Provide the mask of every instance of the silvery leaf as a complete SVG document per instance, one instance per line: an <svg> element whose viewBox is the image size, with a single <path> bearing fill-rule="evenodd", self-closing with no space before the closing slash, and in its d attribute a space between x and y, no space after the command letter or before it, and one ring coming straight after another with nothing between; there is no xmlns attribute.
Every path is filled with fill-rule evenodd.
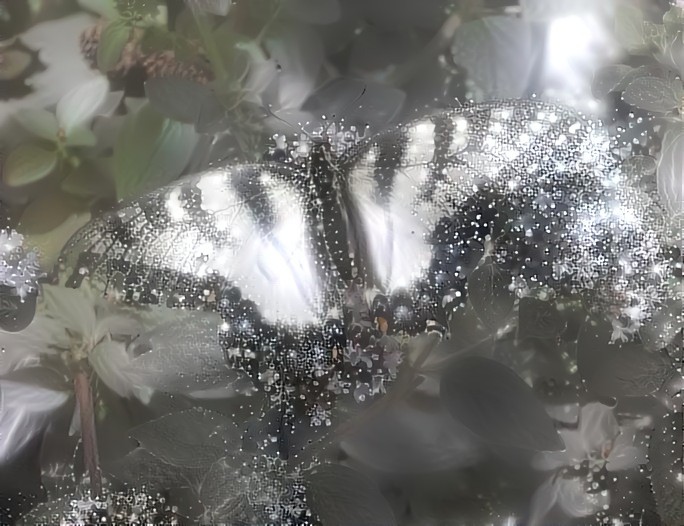
<svg viewBox="0 0 684 526"><path fill-rule="evenodd" d="M667 356L646 350L642 345L635 343L610 343L611 325L604 322L594 325L587 323L580 332L577 343L577 357L579 373L589 389L595 393L606 397L647 396L656 392L674 372L671 362Z"/></svg>
<svg viewBox="0 0 684 526"><path fill-rule="evenodd" d="M563 329L565 324L553 302L543 301L533 298L526 297L520 300L518 310L518 338L521 339L526 337L545 338L552 338L558 335Z"/></svg>
<svg viewBox="0 0 684 526"><path fill-rule="evenodd" d="M630 53L643 53L647 48L647 44L644 33L644 20L643 15L639 9L631 6L620 6L615 15L615 21L616 35L621 45Z"/></svg>
<svg viewBox="0 0 684 526"><path fill-rule="evenodd" d="M555 451L563 449L564 445L544 407L537 399L529 386L511 370L496 361L476 356L472 356L452 361L443 372L440 384L440 395L443 403L452 416L481 438L491 443L531 450L544 451Z"/></svg>
<svg viewBox="0 0 684 526"><path fill-rule="evenodd" d="M193 476L193 472L167 463L143 448L137 448L113 464L109 470L114 477L122 482L138 486L143 484L152 490L167 490L171 488L188 486Z"/></svg>
<svg viewBox="0 0 684 526"><path fill-rule="evenodd" d="M183 468L207 468L217 460L236 447L239 439L239 433L232 420L218 413L200 409L193 409L167 415L134 428L131 432L131 437L138 441L140 445L166 463Z"/></svg>
<svg viewBox="0 0 684 526"><path fill-rule="evenodd" d="M626 65L618 64L608 66L597 71L594 77L592 85L592 92L595 98L600 99L612 92L620 90L623 82L627 74L635 69Z"/></svg>
<svg viewBox="0 0 684 526"><path fill-rule="evenodd" d="M354 525L391 526L397 524L391 509L378 489L373 482L360 473L342 465L327 464L318 466L305 474L307 500L313 512L317 514L324 526L347 526Z"/></svg>
<svg viewBox="0 0 684 526"><path fill-rule="evenodd" d="M490 327L499 327L506 319L514 306L515 296L510 288L512 280L510 275L506 274L490 260L483 263L472 272L468 279L468 298L481 321Z"/></svg>
<svg viewBox="0 0 684 526"><path fill-rule="evenodd" d="M338 78L329 82L314 92L302 106L302 111L307 111L314 115L327 115L339 120L343 119L346 126L355 125L361 129L368 125L375 133L388 125L402 108L406 95L402 90L382 84L349 78Z"/></svg>
<svg viewBox="0 0 684 526"><path fill-rule="evenodd" d="M658 165L658 173L657 177L658 191L670 214L676 214L683 211L684 195L684 126L673 125L667 129L663 138L663 142Z"/></svg>
<svg viewBox="0 0 684 526"><path fill-rule="evenodd" d="M469 77L480 91L482 99L499 98L515 98L523 96L528 85L535 49L530 25L523 20L508 16L493 16L466 23L458 29L452 43L451 50L455 62L467 70Z"/></svg>
<svg viewBox="0 0 684 526"><path fill-rule="evenodd" d="M668 112L678 107L684 92L680 81L676 79L664 79L656 77L641 77L634 80L627 85L623 94L624 101L633 106L653 112L664 113Z"/></svg>
<svg viewBox="0 0 684 526"><path fill-rule="evenodd" d="M218 328L222 321L218 315L198 312L191 312L180 319L166 323L140 337L150 346L149 350L133 360L131 366L142 378L145 385L161 391L176 393L188 393L223 386L228 380L236 382L239 373L227 367L223 352L218 343Z"/></svg>
<svg viewBox="0 0 684 526"><path fill-rule="evenodd" d="M240 470L231 464L227 459L223 458L216 461L209 469L204 477L200 488L199 497L207 512L219 522L232 522L248 521L254 514L244 494L247 490L240 478Z"/></svg>
<svg viewBox="0 0 684 526"><path fill-rule="evenodd" d="M684 470L683 460L684 452L683 434L684 424L683 413L679 412L670 412L658 418L649 445L649 460L652 466L650 478L656 502L656 507L664 526L679 526L684 516L684 495L681 488L681 477Z"/></svg>

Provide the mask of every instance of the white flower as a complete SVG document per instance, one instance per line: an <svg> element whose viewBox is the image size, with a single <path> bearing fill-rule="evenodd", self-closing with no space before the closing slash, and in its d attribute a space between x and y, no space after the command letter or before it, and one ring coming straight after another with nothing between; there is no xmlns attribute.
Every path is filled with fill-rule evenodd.
<svg viewBox="0 0 684 526"><path fill-rule="evenodd" d="M87 362L99 379L120 396L125 397L135 396L148 403L151 390L144 387L138 372L130 366L132 357L127 352L126 342L141 331L141 323L133 313L110 304L85 284L77 290L57 286L43 285L43 296L34 319L26 330L16 333L0 331L0 430L0 462L5 461L29 440L32 435L41 431L47 423L52 412L63 405L71 396L71 387L66 380L62 384L51 379L69 376L74 363ZM66 365L58 373L54 368ZM76 415L74 427L79 427ZM43 366L49 361L50 367Z"/></svg>
<svg viewBox="0 0 684 526"><path fill-rule="evenodd" d="M45 69L31 76L26 82L34 89L31 93L19 99L0 101L0 126L19 108L41 108L55 104L68 91L99 75L99 73L90 68L81 55L79 39L81 32L93 24L94 19L86 14L81 13L36 24L19 38L30 49L38 51L38 56Z"/></svg>
<svg viewBox="0 0 684 526"><path fill-rule="evenodd" d="M601 403L589 403L580 410L579 428L575 430L562 429L560 433L566 446L566 451L541 453L533 460L533 465L536 469L557 471L538 488L532 500L529 526L541 526L546 515L557 504L568 516L577 517L592 515L609 505L610 496L606 490L587 491L594 482L593 475L604 467L609 471L619 471L634 468L646 462L645 451L634 444L636 428L632 426L620 426L611 409ZM573 471L587 473L581 476L573 475Z"/></svg>

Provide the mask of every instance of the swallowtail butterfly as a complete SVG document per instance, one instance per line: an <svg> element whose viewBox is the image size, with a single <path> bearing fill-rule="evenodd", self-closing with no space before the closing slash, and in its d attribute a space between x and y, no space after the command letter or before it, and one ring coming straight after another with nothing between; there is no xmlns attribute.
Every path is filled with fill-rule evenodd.
<svg viewBox="0 0 684 526"><path fill-rule="evenodd" d="M281 377L318 378L332 369L346 348L373 344L381 335L405 331L412 335L431 327L445 327L453 307L467 297L466 275L486 256L530 286L544 284L563 290L628 288L630 273L621 269L618 259L626 256L621 240L630 235L635 258L654 258L658 245L622 194L618 164L611 154L609 137L600 126L563 107L538 101L502 101L462 106L423 117L365 139L338 153L325 141L315 144L303 162L284 151L277 161L229 166L184 178L95 219L72 237L60 262L68 286L77 287L85 277L109 295L130 304L217 310L224 319L218 335L228 359L260 381L272 370Z"/></svg>

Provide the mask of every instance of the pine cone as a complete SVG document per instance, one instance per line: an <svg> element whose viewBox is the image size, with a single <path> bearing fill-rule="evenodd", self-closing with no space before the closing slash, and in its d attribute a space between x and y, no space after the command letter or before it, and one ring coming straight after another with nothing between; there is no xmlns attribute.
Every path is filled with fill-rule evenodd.
<svg viewBox="0 0 684 526"><path fill-rule="evenodd" d="M190 62L178 61L172 51L153 52L143 58L142 63L148 78L167 77L178 77L195 81L201 84L205 84L212 80L212 74L208 67L204 67L196 62Z"/></svg>
<svg viewBox="0 0 684 526"><path fill-rule="evenodd" d="M141 34L134 31L130 41L126 44L119 62L107 75L112 79L125 79L135 69L143 70L146 78L164 77L173 76L193 80L202 84L208 83L213 77L209 68L201 63L201 57L191 62L177 60L173 51L159 51L146 54L142 52L140 44ZM99 46L101 34L106 22L102 20L94 26L87 29L82 33L80 41L81 51L84 58L92 68L97 68L97 50Z"/></svg>

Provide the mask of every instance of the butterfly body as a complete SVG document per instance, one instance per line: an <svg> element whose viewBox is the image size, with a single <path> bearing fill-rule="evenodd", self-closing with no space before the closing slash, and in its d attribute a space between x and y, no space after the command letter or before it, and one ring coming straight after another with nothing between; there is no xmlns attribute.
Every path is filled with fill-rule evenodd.
<svg viewBox="0 0 684 526"><path fill-rule="evenodd" d="M316 144L303 162L282 155L283 162L230 166L187 178L145 196L93 221L74 236L64 251L62 265L69 286L77 286L84 276L101 285L102 290L129 303L218 310L225 321L219 335L228 355L248 357L250 370L263 372L264 363L284 363L305 377L331 368L334 354L350 344L350 323L358 325L349 308L349 292L353 286L365 291L369 316L383 318L382 333L403 330L415 334L434 321L445 326L453 305L449 298L466 299L466 277L483 256L490 255L513 275L534 284L573 289L585 284L576 273L585 260L610 251L615 222L609 209L616 201L614 185L607 184L617 169L605 131L571 111L554 105L531 101L507 101L465 106L424 117L363 140L339 154L324 141ZM612 262L604 263L589 280L599 286ZM592 242L589 252L573 244Z"/></svg>

